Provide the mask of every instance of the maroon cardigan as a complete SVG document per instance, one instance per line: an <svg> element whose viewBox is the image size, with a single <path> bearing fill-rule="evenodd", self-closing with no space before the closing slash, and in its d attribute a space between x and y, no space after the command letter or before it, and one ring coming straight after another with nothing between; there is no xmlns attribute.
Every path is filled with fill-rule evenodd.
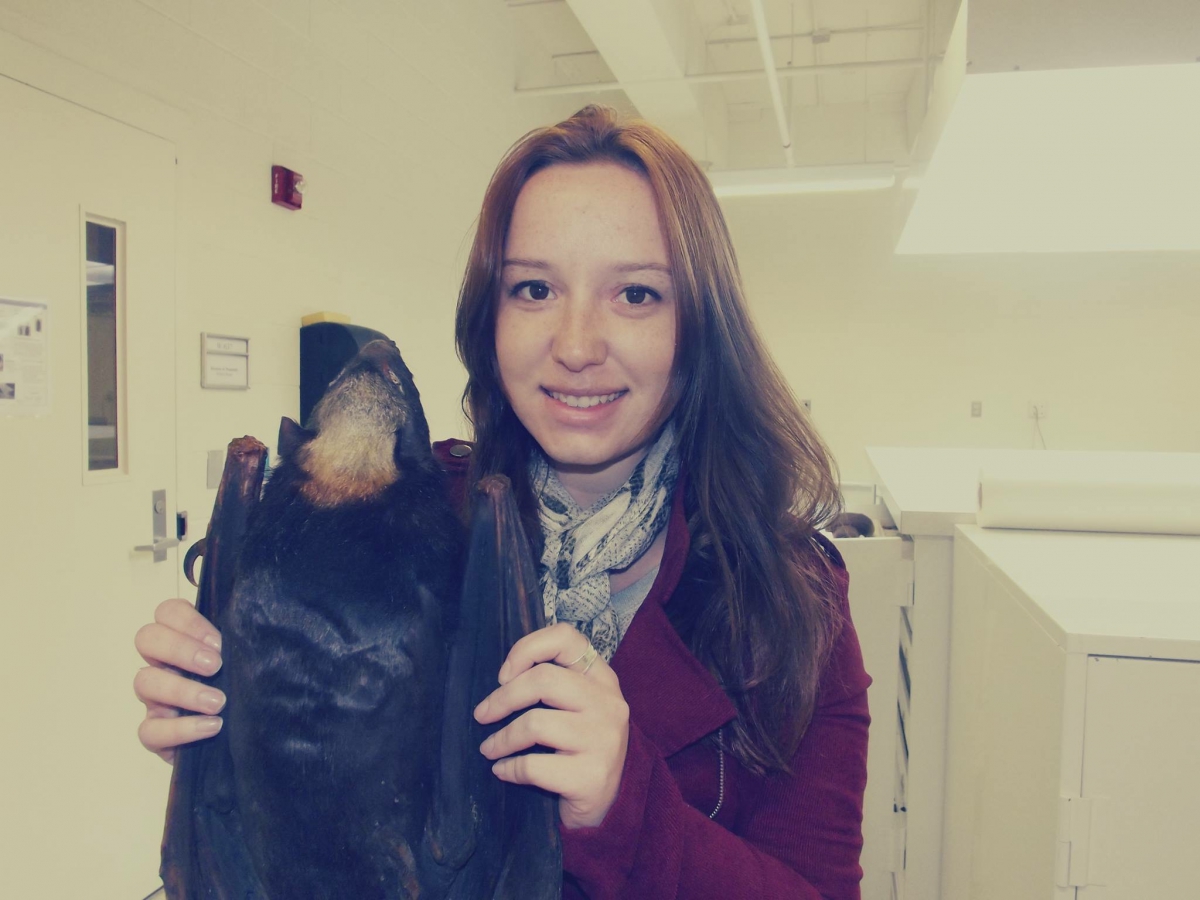
<svg viewBox="0 0 1200 900"><path fill-rule="evenodd" d="M662 900L708 897L855 900L859 898L862 802L866 779L868 717L866 691L869 683L847 602L848 573L834 544L818 535L821 551L833 564L844 624L821 680L817 709L792 763L790 775L754 776L725 754L725 796L714 822L708 818L719 797L719 763L716 749L701 740L735 718L735 708L710 672L691 654L669 621L664 608L680 583L690 543L680 490L676 492L659 573L611 661L630 711L629 743L618 797L600 826L563 831L564 898L624 898ZM435 443L438 457L453 478L453 492L461 498L469 459L451 456L449 449L461 441Z"/></svg>

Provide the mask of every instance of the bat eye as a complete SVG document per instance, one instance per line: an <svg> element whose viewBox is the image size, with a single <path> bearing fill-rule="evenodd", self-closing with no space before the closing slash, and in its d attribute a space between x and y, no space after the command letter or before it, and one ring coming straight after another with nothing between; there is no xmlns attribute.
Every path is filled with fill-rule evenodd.
<svg viewBox="0 0 1200 900"><path fill-rule="evenodd" d="M388 375L391 381L395 384L400 384L400 378L393 372L389 370Z"/></svg>

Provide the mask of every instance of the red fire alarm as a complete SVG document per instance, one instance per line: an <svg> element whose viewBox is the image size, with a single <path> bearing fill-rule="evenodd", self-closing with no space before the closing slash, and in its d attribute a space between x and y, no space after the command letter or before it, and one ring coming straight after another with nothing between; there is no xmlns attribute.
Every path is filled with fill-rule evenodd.
<svg viewBox="0 0 1200 900"><path fill-rule="evenodd" d="M273 165L272 170L272 202L289 209L297 210L302 207L304 183L303 176L283 166Z"/></svg>

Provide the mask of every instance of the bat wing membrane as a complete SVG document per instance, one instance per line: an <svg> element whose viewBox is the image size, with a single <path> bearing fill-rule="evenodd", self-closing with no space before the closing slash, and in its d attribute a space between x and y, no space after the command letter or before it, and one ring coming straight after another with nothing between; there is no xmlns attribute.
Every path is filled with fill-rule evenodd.
<svg viewBox="0 0 1200 900"><path fill-rule="evenodd" d="M172 776L163 841L161 873L169 900L266 900L242 838L227 734L221 733L212 738L179 748ZM258 502L264 477L267 452L263 444L250 436L231 441L204 546L197 610L221 629L233 586L238 551L246 534L248 518ZM201 680L225 692L225 671Z"/></svg>
<svg viewBox="0 0 1200 900"><path fill-rule="evenodd" d="M436 861L447 870L448 900L556 900L560 897L562 872L556 798L535 788L505 784L494 777L477 749L487 735L507 723L484 727L473 721L472 709L496 687L496 674L515 641L546 624L531 551L506 477L490 475L475 487L467 568L464 579L458 629L449 658L442 740L441 766L428 839Z"/></svg>

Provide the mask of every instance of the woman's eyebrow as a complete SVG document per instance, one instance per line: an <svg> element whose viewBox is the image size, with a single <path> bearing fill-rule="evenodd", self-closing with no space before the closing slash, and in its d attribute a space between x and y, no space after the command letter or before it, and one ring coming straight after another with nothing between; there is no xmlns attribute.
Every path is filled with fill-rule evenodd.
<svg viewBox="0 0 1200 900"><path fill-rule="evenodd" d="M632 262L612 265L613 271L623 274L644 271L650 271L659 272L671 276L671 270L669 266L660 263L650 262ZM541 260L522 258L506 258L502 260L502 268L514 267L529 268L539 270L548 270L553 268L551 264Z"/></svg>
<svg viewBox="0 0 1200 900"><path fill-rule="evenodd" d="M667 265L651 262L639 262L635 263L618 264L613 267L615 271L623 273L629 273L641 271L655 271L670 275L671 271Z"/></svg>
<svg viewBox="0 0 1200 900"><path fill-rule="evenodd" d="M502 267L520 267L546 270L551 268L550 264L546 262L538 260L521 258L507 258L502 261Z"/></svg>

